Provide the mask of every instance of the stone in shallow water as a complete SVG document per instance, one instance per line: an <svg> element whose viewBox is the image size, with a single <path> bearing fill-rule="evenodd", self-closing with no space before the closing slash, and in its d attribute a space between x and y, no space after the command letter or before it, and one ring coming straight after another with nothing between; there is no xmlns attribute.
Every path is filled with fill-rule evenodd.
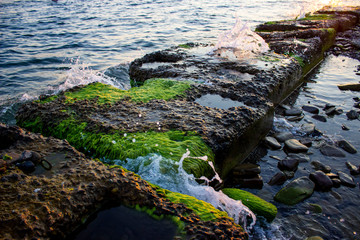
<svg viewBox="0 0 360 240"><path fill-rule="evenodd" d="M275 195L274 199L279 202L289 205L294 205L311 196L314 190L315 186L314 182L309 179L308 177L304 176L294 180L287 185L283 188Z"/></svg>
<svg viewBox="0 0 360 240"><path fill-rule="evenodd" d="M360 174L360 168L358 167L357 167L350 162L348 160L346 163L347 168L350 170L350 174L352 175L356 175Z"/></svg>
<svg viewBox="0 0 360 240"><path fill-rule="evenodd" d="M254 176L249 178L238 179L238 182L241 188L259 189L261 189L263 186L263 180L261 176L259 175Z"/></svg>
<svg viewBox="0 0 360 240"><path fill-rule="evenodd" d="M312 139L310 138L305 138L298 140L301 141L299 142L308 147L310 147L312 146Z"/></svg>
<svg viewBox="0 0 360 240"><path fill-rule="evenodd" d="M318 114L319 113L319 109L317 107L310 105L306 105L302 106L302 109L307 112L315 114Z"/></svg>
<svg viewBox="0 0 360 240"><path fill-rule="evenodd" d="M311 173L309 176L309 177L315 184L315 188L316 190L325 191L330 191L333 186L332 180L323 172L321 171L316 171L315 173Z"/></svg>
<svg viewBox="0 0 360 240"><path fill-rule="evenodd" d="M293 138L293 134L290 132L280 132L275 134L274 133L274 137L280 142L284 142L289 139Z"/></svg>
<svg viewBox="0 0 360 240"><path fill-rule="evenodd" d="M267 138L266 136L264 140L266 145L267 146L271 149L275 149L276 150L281 148L281 144L273 137L268 136Z"/></svg>
<svg viewBox="0 0 360 240"><path fill-rule="evenodd" d="M338 85L338 88L341 90L347 90L356 91L360 91L360 83L348 83L346 84L342 84Z"/></svg>
<svg viewBox="0 0 360 240"><path fill-rule="evenodd" d="M344 152L340 149L334 146L326 144L325 143L322 147L321 145L320 151L323 155L327 156L336 157L344 157L346 156Z"/></svg>
<svg viewBox="0 0 360 240"><path fill-rule="evenodd" d="M287 177L282 171L277 173L269 180L268 184L271 186L276 185L282 185L287 179Z"/></svg>
<svg viewBox="0 0 360 240"><path fill-rule="evenodd" d="M294 153L290 153L286 156L285 160L294 159L299 161L299 163L308 162L310 161L310 157L308 155L301 153L296 154Z"/></svg>
<svg viewBox="0 0 360 240"><path fill-rule="evenodd" d="M299 160L295 159L290 159L286 160L282 160L278 162L278 168L281 170L296 171L298 167L299 163Z"/></svg>
<svg viewBox="0 0 360 240"><path fill-rule="evenodd" d="M297 139L288 139L290 140L286 140L285 143L286 150L288 150L290 152L300 153L301 152L307 152L309 148L299 142Z"/></svg>
<svg viewBox="0 0 360 240"><path fill-rule="evenodd" d="M359 118L359 114L358 112L354 110L350 110L350 111L346 113L346 116L349 118L347 119L354 120Z"/></svg>
<svg viewBox="0 0 360 240"><path fill-rule="evenodd" d="M331 171L331 167L322 163L318 161L313 161L310 163L314 166L315 170L319 170L325 173L330 173Z"/></svg>
<svg viewBox="0 0 360 240"><path fill-rule="evenodd" d="M357 151L355 147L346 140L339 140L337 143L337 145L347 152L353 154L357 153Z"/></svg>
<svg viewBox="0 0 360 240"><path fill-rule="evenodd" d="M353 179L352 177L347 174L343 172L339 171L338 174L342 185L354 188L356 185L356 184Z"/></svg>
<svg viewBox="0 0 360 240"><path fill-rule="evenodd" d="M304 124L301 126L301 130L306 134L308 134L308 135L313 133L315 130L315 124L311 123L307 123L309 124Z"/></svg>
<svg viewBox="0 0 360 240"><path fill-rule="evenodd" d="M259 174L260 174L261 170L260 166L255 164L250 163L246 163L244 164L240 164L236 166L233 170L233 173L234 177L250 177L255 176Z"/></svg>
<svg viewBox="0 0 360 240"><path fill-rule="evenodd" d="M298 108L293 108L289 109L286 109L284 113L285 116L298 116L302 114L302 110Z"/></svg>
<svg viewBox="0 0 360 240"><path fill-rule="evenodd" d="M314 115L311 117L319 121L323 122L327 122L327 120L325 116L316 114L317 115Z"/></svg>

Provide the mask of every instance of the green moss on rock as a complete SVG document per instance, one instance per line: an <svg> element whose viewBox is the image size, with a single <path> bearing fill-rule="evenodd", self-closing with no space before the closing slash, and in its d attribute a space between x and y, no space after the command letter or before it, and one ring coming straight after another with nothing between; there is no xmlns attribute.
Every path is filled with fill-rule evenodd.
<svg viewBox="0 0 360 240"><path fill-rule="evenodd" d="M69 91L65 93L66 99L66 103L71 103L79 100L83 100L87 99L89 100L97 98L97 102L100 104L109 103L111 104L123 99L127 98L135 102L149 102L150 100L157 99L169 100L174 98L178 96L184 96L186 90L190 88L191 85L190 82L184 82L167 79L150 79L145 81L143 85L139 87L134 87L129 90L122 90L109 85L104 84L100 83L93 83L86 86L76 91Z"/></svg>
<svg viewBox="0 0 360 240"><path fill-rule="evenodd" d="M334 19L335 17L335 15L331 14L306 14L304 18L298 19L299 20L327 20Z"/></svg>
<svg viewBox="0 0 360 240"><path fill-rule="evenodd" d="M221 190L223 191L222 192L231 198L235 200L241 200L244 205L246 206L257 215L265 217L269 222L273 221L276 216L277 212L277 208L272 204L249 192L243 190L232 188L226 188Z"/></svg>

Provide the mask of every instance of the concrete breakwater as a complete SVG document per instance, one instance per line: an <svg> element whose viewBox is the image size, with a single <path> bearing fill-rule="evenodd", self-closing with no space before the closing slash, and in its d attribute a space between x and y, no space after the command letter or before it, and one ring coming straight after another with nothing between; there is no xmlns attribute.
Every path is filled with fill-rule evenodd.
<svg viewBox="0 0 360 240"><path fill-rule="evenodd" d="M186 44L162 51L149 54L133 62L130 67L130 76L137 86L128 91L121 90L97 83L76 88L55 96L44 96L38 101L25 104L19 110L17 120L19 125L33 131L68 140L72 145L88 154L109 160L120 159L129 160L155 152L178 161L188 148L193 157L207 156L209 161L213 161L224 178L232 168L247 156L269 130L272 125L274 107L300 84L303 78L322 58L324 52L331 46L337 31L345 30L359 21L359 9L348 8L346 9L325 9L298 20L267 23L258 27L257 31L268 43L273 52L247 59L238 59L231 49L223 49L215 52L211 55L207 54L213 47L205 44ZM184 169L198 177L203 176L211 177L214 173L207 163L196 158L190 158L185 162Z"/></svg>

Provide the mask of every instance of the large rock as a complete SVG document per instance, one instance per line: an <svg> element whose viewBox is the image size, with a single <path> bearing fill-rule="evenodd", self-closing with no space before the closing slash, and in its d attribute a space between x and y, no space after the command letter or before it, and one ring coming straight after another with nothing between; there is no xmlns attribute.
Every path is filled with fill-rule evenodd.
<svg viewBox="0 0 360 240"><path fill-rule="evenodd" d="M236 200L241 200L244 205L246 206L257 215L262 216L266 218L268 222L272 222L273 220L276 216L277 212L277 208L272 204L264 200L253 194L243 190L232 188L224 188L226 189L222 189L222 192L232 198Z"/></svg>
<svg viewBox="0 0 360 240"><path fill-rule="evenodd" d="M320 171L316 171L315 173L311 173L309 176L309 177L315 184L315 188L316 190L325 191L330 191L333 186L333 182L332 181L324 172Z"/></svg>
<svg viewBox="0 0 360 240"><path fill-rule="evenodd" d="M288 152L293 152L297 153L306 152L308 151L308 147L307 147L299 142L297 139L288 139L290 140L286 140L285 143L286 150L290 151Z"/></svg>
<svg viewBox="0 0 360 240"><path fill-rule="evenodd" d="M323 144L325 145L321 146L320 151L323 155L333 157L344 157L346 156L344 152L340 149L334 146L327 144Z"/></svg>
<svg viewBox="0 0 360 240"><path fill-rule="evenodd" d="M275 195L274 199L279 202L289 205L294 205L311 196L314 190L315 186L314 182L309 179L309 178L304 176L296 179L291 182L283 188Z"/></svg>

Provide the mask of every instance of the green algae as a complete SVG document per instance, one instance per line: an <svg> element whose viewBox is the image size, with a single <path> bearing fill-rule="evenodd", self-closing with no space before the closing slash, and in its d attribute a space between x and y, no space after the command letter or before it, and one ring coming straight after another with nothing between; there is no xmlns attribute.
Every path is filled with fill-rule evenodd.
<svg viewBox="0 0 360 240"><path fill-rule="evenodd" d="M312 14L306 14L304 18L296 19L299 20L308 20L312 21L321 20L330 20L335 18L335 15L331 14L316 14L310 15Z"/></svg>
<svg viewBox="0 0 360 240"><path fill-rule="evenodd" d="M41 104L43 104L51 102L58 98L58 95L52 95L50 96L49 96L41 100L37 100L34 102L37 102Z"/></svg>
<svg viewBox="0 0 360 240"><path fill-rule="evenodd" d="M134 87L129 90L122 90L109 85L104 84L100 83L93 83L86 86L76 91L69 91L65 93L66 103L72 103L79 100L83 100L88 99L88 100L97 99L98 104L103 104L108 103L112 104L116 102L124 99L128 99L135 102L142 102L146 103L154 99L159 99L168 100L176 98L178 96L184 96L186 90L190 88L191 84L190 82L170 80L171 79L150 79L145 81L143 85L138 87Z"/></svg>
<svg viewBox="0 0 360 240"><path fill-rule="evenodd" d="M222 192L231 198L235 200L241 200L244 205L246 206L257 215L265 217L269 223L270 222L273 221L276 216L277 212L277 208L272 204L249 192L243 190L232 188L224 188L226 189L222 189Z"/></svg>
<svg viewBox="0 0 360 240"><path fill-rule="evenodd" d="M187 44L181 44L177 46L180 48L189 49L193 48Z"/></svg>

